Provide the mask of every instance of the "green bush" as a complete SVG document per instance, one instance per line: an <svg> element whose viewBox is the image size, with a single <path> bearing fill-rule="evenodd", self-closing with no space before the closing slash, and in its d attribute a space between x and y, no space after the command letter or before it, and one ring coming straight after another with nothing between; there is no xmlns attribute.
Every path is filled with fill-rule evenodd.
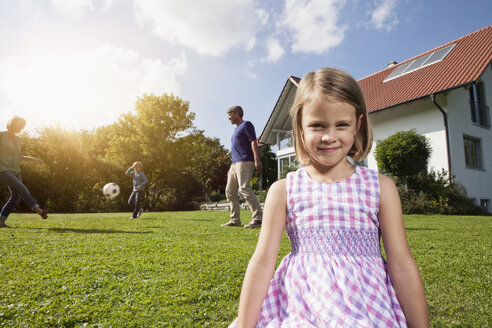
<svg viewBox="0 0 492 328"><path fill-rule="evenodd" d="M289 165L291 166L284 167L282 171L281 172L280 177L281 179L286 178L287 174L290 172L295 172L299 167L296 165Z"/></svg>
<svg viewBox="0 0 492 328"><path fill-rule="evenodd" d="M439 172L422 173L405 179L394 178L400 194L403 212L407 214L451 214L484 215L488 214L482 208L475 204L474 200L467 196L466 192L463 186L453 181L445 170Z"/></svg>
<svg viewBox="0 0 492 328"><path fill-rule="evenodd" d="M257 194L257 198L260 203L264 203L268 192L268 190L263 190Z"/></svg>
<svg viewBox="0 0 492 328"><path fill-rule="evenodd" d="M415 129L407 131L398 131L394 134L383 140L378 140L377 142L375 158L380 169L388 174L402 178L413 176L426 171L428 160L432 150L428 139L424 136L417 133Z"/></svg>
<svg viewBox="0 0 492 328"><path fill-rule="evenodd" d="M209 200L213 202L218 202L222 200L225 196L223 197L221 196L224 196L219 193L215 191L212 191L209 195Z"/></svg>

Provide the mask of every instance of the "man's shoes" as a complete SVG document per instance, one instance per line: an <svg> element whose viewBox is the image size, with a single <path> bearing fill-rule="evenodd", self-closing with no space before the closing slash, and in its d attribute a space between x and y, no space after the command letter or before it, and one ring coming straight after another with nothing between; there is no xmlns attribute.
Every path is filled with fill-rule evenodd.
<svg viewBox="0 0 492 328"><path fill-rule="evenodd" d="M232 227L237 226L237 227L241 226L241 223L240 222L236 222L231 220L230 221L221 225L222 226L226 226L230 227L228 226Z"/></svg>
<svg viewBox="0 0 492 328"><path fill-rule="evenodd" d="M137 219L137 217L133 217L133 216L129 218L130 220Z"/></svg>
<svg viewBox="0 0 492 328"><path fill-rule="evenodd" d="M248 224L245 225L244 228L254 228L261 227L262 223L262 222L258 220L254 220L252 221Z"/></svg>
<svg viewBox="0 0 492 328"><path fill-rule="evenodd" d="M142 209L141 207L139 211L137 214L137 218L139 218L142 214L144 211L143 207Z"/></svg>

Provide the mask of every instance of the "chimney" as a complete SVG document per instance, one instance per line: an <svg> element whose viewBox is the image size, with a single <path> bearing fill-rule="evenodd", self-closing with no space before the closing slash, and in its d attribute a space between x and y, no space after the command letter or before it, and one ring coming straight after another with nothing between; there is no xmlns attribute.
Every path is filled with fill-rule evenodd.
<svg viewBox="0 0 492 328"><path fill-rule="evenodd" d="M395 66L395 65L399 63L395 61L390 61L392 62L388 63L388 68Z"/></svg>

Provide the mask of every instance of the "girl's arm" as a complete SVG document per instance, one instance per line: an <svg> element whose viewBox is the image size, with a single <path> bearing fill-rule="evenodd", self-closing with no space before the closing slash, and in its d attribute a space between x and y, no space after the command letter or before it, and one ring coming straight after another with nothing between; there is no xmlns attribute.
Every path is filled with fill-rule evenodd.
<svg viewBox="0 0 492 328"><path fill-rule="evenodd" d="M42 164L44 163L41 159L34 157L24 155L20 155L20 159L26 161L33 162L37 164Z"/></svg>
<svg viewBox="0 0 492 328"><path fill-rule="evenodd" d="M428 310L425 293L418 268L415 261L412 256L408 245L402 216L402 212L400 200L396 186L391 179L383 175L380 175L380 205L378 214L384 247L386 254L389 274L399 302L402 308L409 327L430 327Z"/></svg>
<svg viewBox="0 0 492 328"><path fill-rule="evenodd" d="M241 292L238 315L237 328L255 327L262 305L267 293L271 279L275 270L277 256L286 222L286 184L285 179L276 182L270 187L265 204L261 229L257 245L254 253L248 265Z"/></svg>

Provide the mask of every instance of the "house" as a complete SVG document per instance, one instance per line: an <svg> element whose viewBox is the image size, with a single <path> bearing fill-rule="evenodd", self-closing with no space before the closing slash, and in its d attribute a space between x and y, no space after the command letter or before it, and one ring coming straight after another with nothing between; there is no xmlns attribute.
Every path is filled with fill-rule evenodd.
<svg viewBox="0 0 492 328"><path fill-rule="evenodd" d="M385 69L358 80L364 94L374 135L373 149L363 164L376 170L377 166L374 155L376 141L384 139L397 131L414 129L429 139L433 150L429 162L429 169L437 171L445 170L455 176L455 180L464 186L469 196L475 199L479 205L491 212L492 186L492 135L488 103L492 101L492 24L467 35L399 63L392 62ZM293 146L289 113L300 78L290 76L287 80L264 129L259 142L277 146L278 168L279 174L289 166L297 164Z"/></svg>

